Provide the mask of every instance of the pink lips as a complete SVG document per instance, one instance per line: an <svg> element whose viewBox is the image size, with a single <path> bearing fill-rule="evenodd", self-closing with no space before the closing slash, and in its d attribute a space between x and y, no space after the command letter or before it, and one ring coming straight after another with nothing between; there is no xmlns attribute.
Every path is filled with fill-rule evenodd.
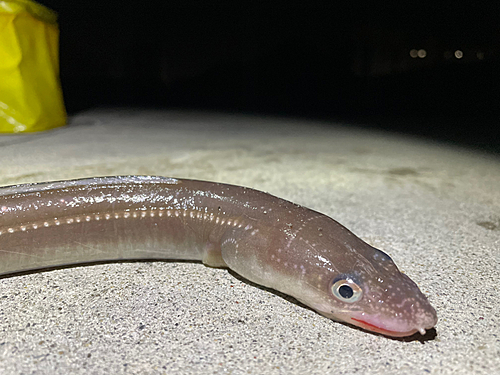
<svg viewBox="0 0 500 375"><path fill-rule="evenodd" d="M416 329L409 331L404 332L387 330L383 328L379 327L375 325L359 319L351 318L351 320L356 321L355 325L367 330L374 332L383 334L388 336L397 337L401 337L410 336L419 331ZM425 335L425 331L424 329L424 333Z"/></svg>

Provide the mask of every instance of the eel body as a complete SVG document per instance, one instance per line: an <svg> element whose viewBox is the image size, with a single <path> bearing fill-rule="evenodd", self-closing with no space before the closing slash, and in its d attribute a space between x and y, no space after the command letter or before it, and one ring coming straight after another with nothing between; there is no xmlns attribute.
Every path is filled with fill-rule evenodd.
<svg viewBox="0 0 500 375"><path fill-rule="evenodd" d="M370 246L337 222L325 215L257 190L213 182L146 176L118 176L12 186L0 188L0 276L42 268L102 261L142 259L169 259L200 260L208 266L228 267L248 280L290 295L326 317L390 336L408 336L434 327L437 321L436 312L414 282L400 271L388 255Z"/></svg>

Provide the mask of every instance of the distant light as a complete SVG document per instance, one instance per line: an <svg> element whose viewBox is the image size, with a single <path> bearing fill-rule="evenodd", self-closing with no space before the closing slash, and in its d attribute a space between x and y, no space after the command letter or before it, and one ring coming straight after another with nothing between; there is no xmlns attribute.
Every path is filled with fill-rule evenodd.
<svg viewBox="0 0 500 375"><path fill-rule="evenodd" d="M417 54L419 58L425 58L427 54L426 51L427 50L421 49L419 50L418 50Z"/></svg>
<svg viewBox="0 0 500 375"><path fill-rule="evenodd" d="M454 56L458 59L461 59L463 56L463 51L459 50L457 50L454 52Z"/></svg>
<svg viewBox="0 0 500 375"><path fill-rule="evenodd" d="M411 51L410 49L410 56L413 58L417 58L418 56L418 51L416 49L412 49Z"/></svg>
<svg viewBox="0 0 500 375"><path fill-rule="evenodd" d="M453 55L451 51L445 51L444 54L444 58L446 59L450 59Z"/></svg>
<svg viewBox="0 0 500 375"><path fill-rule="evenodd" d="M480 51L479 50L476 54L476 55L479 60L483 60L484 58L484 52Z"/></svg>

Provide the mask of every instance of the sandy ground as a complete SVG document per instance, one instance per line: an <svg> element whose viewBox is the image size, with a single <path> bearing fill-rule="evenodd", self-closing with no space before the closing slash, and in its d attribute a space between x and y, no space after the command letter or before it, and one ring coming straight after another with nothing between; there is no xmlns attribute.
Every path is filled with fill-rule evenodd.
<svg viewBox="0 0 500 375"><path fill-rule="evenodd" d="M0 185L107 175L148 174L210 180L257 188L330 215L366 241L390 254L398 266L417 282L439 314L437 328L425 336L399 340L371 334L325 318L270 291L251 285L224 269L210 269L198 263L172 262L137 262L68 268L0 279L0 374L111 374L132 373L251 374L424 374L500 374L499 282L500 274L500 160L488 155L415 138L366 131L339 124L215 114L121 110L95 110L72 117L70 126L42 134L0 137Z"/></svg>

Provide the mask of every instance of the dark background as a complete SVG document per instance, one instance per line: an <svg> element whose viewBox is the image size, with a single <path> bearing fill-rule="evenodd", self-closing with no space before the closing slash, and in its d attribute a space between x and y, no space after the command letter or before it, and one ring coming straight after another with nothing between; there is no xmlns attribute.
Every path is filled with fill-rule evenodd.
<svg viewBox="0 0 500 375"><path fill-rule="evenodd" d="M500 118L499 69L500 7L496 1L427 2L405 1L396 3L336 2L212 2L167 1L159 2L42 0L43 4L59 12L61 77L67 111L73 114L85 109L105 106L196 109L325 119L413 134L500 153ZM410 50L425 50L425 57L411 57ZM462 51L463 58L455 58L456 51Z"/></svg>

